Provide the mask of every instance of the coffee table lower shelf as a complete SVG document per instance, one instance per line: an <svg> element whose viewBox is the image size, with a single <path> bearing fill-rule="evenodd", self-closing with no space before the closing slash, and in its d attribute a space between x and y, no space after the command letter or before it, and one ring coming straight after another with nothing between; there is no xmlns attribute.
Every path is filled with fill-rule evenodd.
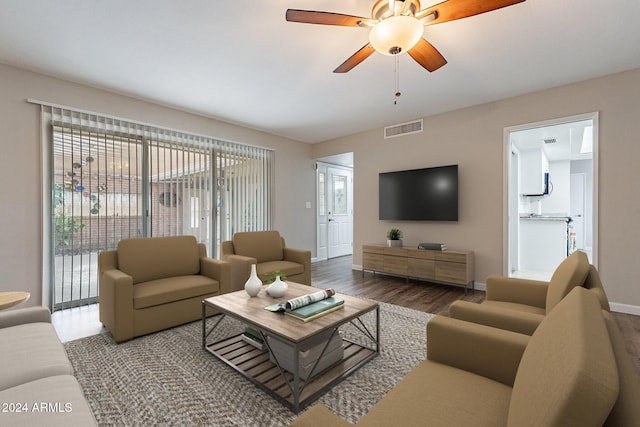
<svg viewBox="0 0 640 427"><path fill-rule="evenodd" d="M287 406L296 413L303 408L318 398L336 384L378 355L376 351L343 338L344 354L343 359L302 384L297 403L290 387L294 387L294 375L286 370L283 376L277 365L270 361L268 350L261 350L245 342L240 334L204 346L211 353Z"/></svg>

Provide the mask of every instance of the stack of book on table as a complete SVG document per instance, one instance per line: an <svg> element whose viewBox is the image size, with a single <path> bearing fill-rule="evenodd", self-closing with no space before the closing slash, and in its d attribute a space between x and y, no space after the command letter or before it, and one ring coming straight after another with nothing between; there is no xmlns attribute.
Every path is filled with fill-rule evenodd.
<svg viewBox="0 0 640 427"><path fill-rule="evenodd" d="M266 345L264 342L262 334L256 329L248 326L245 329L245 330L241 336L242 340L261 350L266 350Z"/></svg>
<svg viewBox="0 0 640 427"><path fill-rule="evenodd" d="M274 312L284 312L286 316L306 322L327 314L344 307L344 300L340 298L334 297L335 291L330 288L325 290L321 290L316 292L291 299L285 302L273 304L265 307L266 310Z"/></svg>
<svg viewBox="0 0 640 427"><path fill-rule="evenodd" d="M295 309L285 311L285 315L302 321L307 322L334 311L344 307L344 300L336 297L330 297Z"/></svg>
<svg viewBox="0 0 640 427"><path fill-rule="evenodd" d="M448 247L444 244L440 243L431 243L423 242L425 243L421 243L418 245L418 249L425 250L446 251Z"/></svg>

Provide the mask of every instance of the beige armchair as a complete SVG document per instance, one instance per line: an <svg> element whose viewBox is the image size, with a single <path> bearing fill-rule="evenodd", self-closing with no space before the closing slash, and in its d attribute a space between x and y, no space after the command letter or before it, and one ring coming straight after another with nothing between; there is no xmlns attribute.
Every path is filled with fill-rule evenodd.
<svg viewBox="0 0 640 427"><path fill-rule="evenodd" d="M109 330L118 343L132 338L196 320L202 317L202 299L237 290L232 287L229 263L206 257L206 248L204 244L198 243L194 236L162 237L128 239L120 241L116 250L104 251L99 254L99 306L100 320Z"/></svg>
<svg viewBox="0 0 640 427"><path fill-rule="evenodd" d="M256 264L256 268L259 278L263 281L267 280L273 272L279 271L286 275L287 280L311 286L311 252L307 250L295 249L286 247L284 238L281 237L278 231L272 231L244 232L235 233L231 241L224 241L221 245L221 259L230 262L233 287L242 288L249 277L252 264Z"/></svg>
<svg viewBox="0 0 640 427"><path fill-rule="evenodd" d="M608 309L608 304L597 271L589 265L588 258L584 252L576 251L564 260L557 268L549 282L499 276L488 276L486 283L486 294L485 301L480 304L473 303L466 301L456 301L448 308L450 317L530 335L532 334L547 314L575 287L582 287L586 283L591 287L598 288L597 293L602 307Z"/></svg>

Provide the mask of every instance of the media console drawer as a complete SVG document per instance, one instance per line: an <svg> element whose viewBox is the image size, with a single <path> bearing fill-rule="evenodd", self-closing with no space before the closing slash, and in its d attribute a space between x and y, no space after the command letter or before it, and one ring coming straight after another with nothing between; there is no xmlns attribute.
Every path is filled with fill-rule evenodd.
<svg viewBox="0 0 640 427"><path fill-rule="evenodd" d="M398 247L389 247L377 244L363 245L363 275L366 270L376 272L402 276L407 279L412 278L449 284L463 285L466 293L467 285L471 284L472 290L474 286L474 253L470 251L444 251L420 250L416 248Z"/></svg>

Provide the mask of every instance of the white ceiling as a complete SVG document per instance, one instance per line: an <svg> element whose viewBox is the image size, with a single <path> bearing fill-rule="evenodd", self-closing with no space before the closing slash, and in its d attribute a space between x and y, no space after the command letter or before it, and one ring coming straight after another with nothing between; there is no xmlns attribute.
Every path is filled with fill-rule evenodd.
<svg viewBox="0 0 640 427"><path fill-rule="evenodd" d="M326 11L369 17L374 0L249 0L245 2L212 0L0 0L0 62L163 104L297 140L312 143L581 80L640 67L640 0L532 0L474 17L427 27L424 35L448 59L448 64L430 74L405 54L400 59L400 98L394 106L394 59L376 53L347 74L335 74L331 71L368 41L368 29L291 23L285 21L286 8ZM422 1L422 9L433 4L437 1Z"/></svg>
<svg viewBox="0 0 640 427"><path fill-rule="evenodd" d="M584 119L550 125L537 127L510 132L510 142L521 151L538 149L542 149L549 161L593 159L593 151L582 151L584 137L593 141L593 121L590 119ZM586 130L588 135L584 135Z"/></svg>

